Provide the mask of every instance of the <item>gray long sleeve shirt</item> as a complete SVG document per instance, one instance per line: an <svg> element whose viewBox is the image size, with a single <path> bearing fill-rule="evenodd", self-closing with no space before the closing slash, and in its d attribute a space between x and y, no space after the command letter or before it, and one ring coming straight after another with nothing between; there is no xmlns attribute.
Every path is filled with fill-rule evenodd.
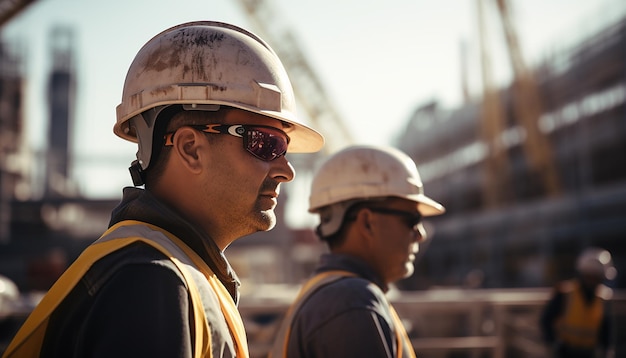
<svg viewBox="0 0 626 358"><path fill-rule="evenodd" d="M393 322L385 294L387 287L365 263L353 257L333 254L322 255L320 264L315 273L336 270L342 270L354 273L359 277L347 277L333 282L322 287L312 294L294 317L287 350L289 358L340 357L395 357L397 353L396 335Z"/></svg>

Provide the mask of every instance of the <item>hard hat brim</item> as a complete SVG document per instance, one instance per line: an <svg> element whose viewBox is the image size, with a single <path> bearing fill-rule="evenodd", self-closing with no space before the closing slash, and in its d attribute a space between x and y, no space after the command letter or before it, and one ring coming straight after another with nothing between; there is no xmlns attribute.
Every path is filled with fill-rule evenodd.
<svg viewBox="0 0 626 358"><path fill-rule="evenodd" d="M417 202L417 210L424 216L436 216L445 213L445 209L443 205L436 201L422 194L415 195L410 195L405 198Z"/></svg>
<svg viewBox="0 0 626 358"><path fill-rule="evenodd" d="M248 106L235 104L231 102L219 101L194 101L198 104L211 104L222 105L236 108L259 114L282 121L291 125L291 128L284 129L290 138L290 141L287 153L312 153L321 150L325 143L325 140L322 134L296 119L288 117L283 113L265 110L260 111ZM130 114L115 124L113 130L116 135L124 139L134 143L138 142L137 136L129 125L129 119L143 111L143 109ZM176 104L171 101L158 103L153 106ZM190 104L185 101L180 101L181 104Z"/></svg>

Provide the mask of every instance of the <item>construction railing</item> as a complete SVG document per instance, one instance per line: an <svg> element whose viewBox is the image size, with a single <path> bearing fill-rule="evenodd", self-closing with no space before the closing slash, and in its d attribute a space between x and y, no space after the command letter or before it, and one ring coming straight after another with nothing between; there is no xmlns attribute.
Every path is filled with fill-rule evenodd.
<svg viewBox="0 0 626 358"><path fill-rule="evenodd" d="M542 309L551 293L549 288L531 289L438 289L426 291L403 292L393 291L389 293L389 297L406 327L418 356L435 358L452 357L480 358L484 357L501 358L546 358L550 356L540 337L539 319ZM285 290L275 289L272 299L251 296L243 298L240 308L248 333L251 357L265 357L271 345L281 320L291 300L295 295L295 289ZM615 291L611 304L616 346L616 357L626 356L626 335L626 291Z"/></svg>

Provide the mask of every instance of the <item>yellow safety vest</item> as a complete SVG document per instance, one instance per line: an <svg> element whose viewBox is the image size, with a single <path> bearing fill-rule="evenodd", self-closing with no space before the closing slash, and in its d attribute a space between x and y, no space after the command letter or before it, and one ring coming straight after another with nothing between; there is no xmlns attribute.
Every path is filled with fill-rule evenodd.
<svg viewBox="0 0 626 358"><path fill-rule="evenodd" d="M267 358L279 358L277 357L287 358L287 352L292 323L296 313L309 296L319 288L329 283L345 277L354 277L357 275L348 271L337 270L319 273L306 282L300 290L296 299L289 308L284 319L277 336L272 349ZM402 322L397 313L391 304L388 305L394 324L396 333L397 353L397 358L402 358L404 350L407 352L406 356L410 358L416 358L412 345Z"/></svg>
<svg viewBox="0 0 626 358"><path fill-rule="evenodd" d="M241 317L230 294L208 266L200 257L177 237L156 226L141 222L127 220L114 225L102 235L100 239L88 247L55 283L26 320L4 353L3 358L22 358L39 357L50 315L75 286L94 263L109 254L136 242L143 242L155 248L168 257L181 272L189 291L193 313L194 358L212 357L210 332L199 292L190 270L199 270L208 281L219 301L220 307L236 346L237 357L249 357L246 335Z"/></svg>
<svg viewBox="0 0 626 358"><path fill-rule="evenodd" d="M563 313L556 323L556 330L558 339L571 347L592 348L596 346L598 335L604 312L604 300L600 297L595 295L591 304L587 303L581 291L579 283L573 282L566 287L565 294L565 308Z"/></svg>

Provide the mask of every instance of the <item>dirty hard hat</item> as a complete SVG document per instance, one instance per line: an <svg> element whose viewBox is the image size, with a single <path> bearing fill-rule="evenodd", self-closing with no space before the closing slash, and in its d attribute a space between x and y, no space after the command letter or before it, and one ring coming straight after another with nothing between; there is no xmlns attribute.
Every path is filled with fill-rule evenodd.
<svg viewBox="0 0 626 358"><path fill-rule="evenodd" d="M200 21L182 24L163 31L151 39L139 50L128 71L124 84L121 103L117 108L117 120L113 132L120 137L139 144L137 159L143 170L148 167L152 153L154 129L160 113L172 105L178 104L189 110L215 110L223 105L263 115L283 121L288 126L285 130L290 138L288 151L297 153L318 151L323 145L325 139L317 132L297 119L294 95L288 75L274 51L259 37L239 27L221 22Z"/></svg>
<svg viewBox="0 0 626 358"><path fill-rule="evenodd" d="M327 234L334 232L339 226L348 207L356 202L386 197L397 197L416 202L416 209L424 216L430 216L442 214L445 210L441 204L425 195L422 182L415 163L407 154L393 147L379 146L357 145L346 148L333 155L320 166L313 179L309 200L309 211L313 213L319 212L323 217L320 229Z"/></svg>

